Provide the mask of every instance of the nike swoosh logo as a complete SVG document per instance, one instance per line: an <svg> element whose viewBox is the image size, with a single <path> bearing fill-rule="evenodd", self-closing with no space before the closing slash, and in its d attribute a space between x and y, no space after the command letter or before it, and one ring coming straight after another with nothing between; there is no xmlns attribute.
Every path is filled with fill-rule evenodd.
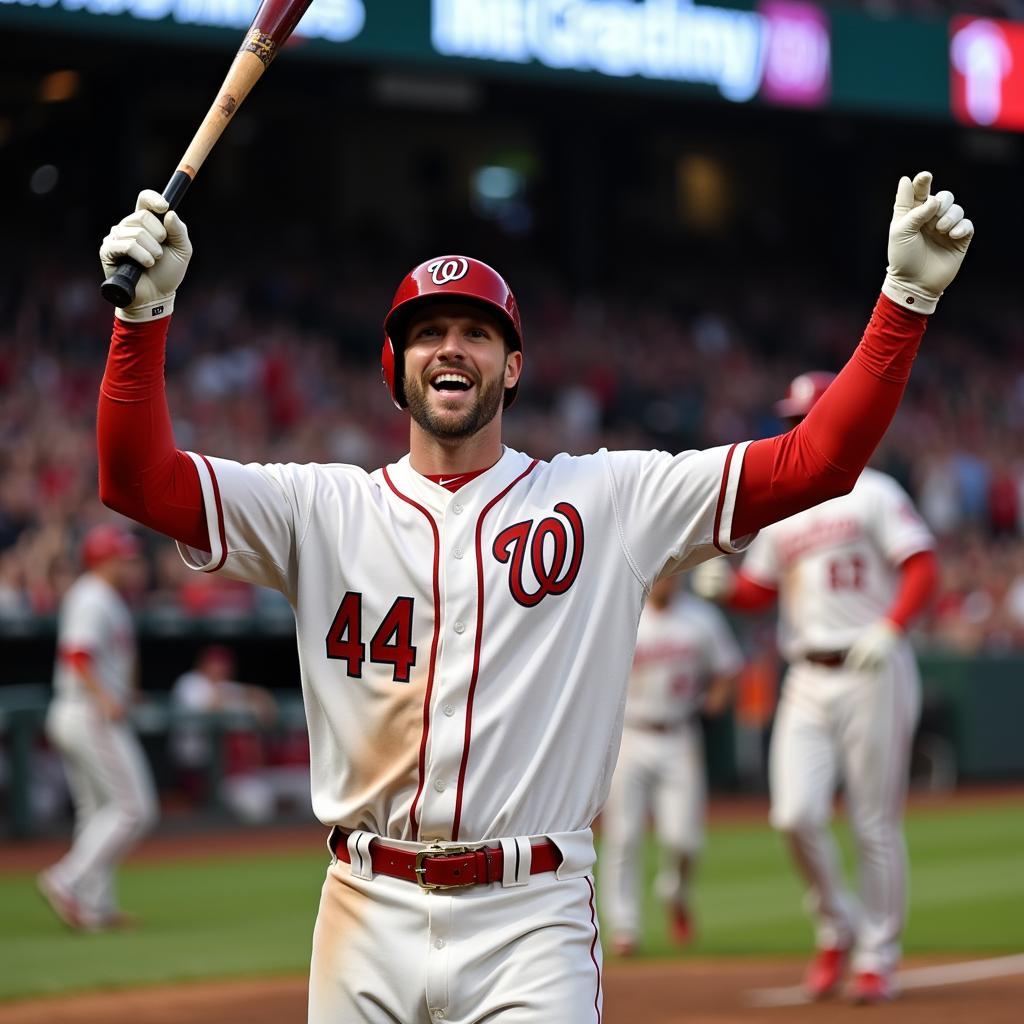
<svg viewBox="0 0 1024 1024"><path fill-rule="evenodd" d="M462 478L463 475L458 475L458 476L446 479L439 480L439 485L444 486Z"/></svg>

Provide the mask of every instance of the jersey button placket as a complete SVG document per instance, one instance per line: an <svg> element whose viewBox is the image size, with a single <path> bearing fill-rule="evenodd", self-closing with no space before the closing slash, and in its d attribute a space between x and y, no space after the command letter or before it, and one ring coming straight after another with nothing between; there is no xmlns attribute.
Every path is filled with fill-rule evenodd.
<svg viewBox="0 0 1024 1024"><path fill-rule="evenodd" d="M439 834L451 838L459 789L458 785L465 735L464 713L472 670L477 582L475 558L471 557L473 518L461 502L453 501L448 505L441 523L441 549L444 566L441 617L441 644L435 676L435 692L432 704L428 760L425 768L420 827L420 836Z"/></svg>

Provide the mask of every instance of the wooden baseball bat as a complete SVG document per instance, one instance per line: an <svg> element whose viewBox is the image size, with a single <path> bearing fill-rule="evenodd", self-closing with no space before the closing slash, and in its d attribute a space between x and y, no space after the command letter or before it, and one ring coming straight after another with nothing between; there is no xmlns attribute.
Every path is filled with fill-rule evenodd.
<svg viewBox="0 0 1024 1024"><path fill-rule="evenodd" d="M209 153L256 82L260 78L313 0L263 0L222 85L217 98L203 120L162 194L169 204L169 210L177 207ZM101 293L108 302L122 308L131 304L143 268L135 260L127 259L118 266L116 272L101 285Z"/></svg>

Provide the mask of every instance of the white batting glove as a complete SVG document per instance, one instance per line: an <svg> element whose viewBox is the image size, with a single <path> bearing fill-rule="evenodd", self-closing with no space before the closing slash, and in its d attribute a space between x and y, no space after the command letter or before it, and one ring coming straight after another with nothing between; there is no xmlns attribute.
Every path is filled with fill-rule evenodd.
<svg viewBox="0 0 1024 1024"><path fill-rule="evenodd" d="M103 241L99 254L104 274L107 279L114 274L119 263L127 257L134 259L145 269L136 287L135 298L129 307L115 309L115 315L126 321L148 321L168 316L173 312L175 292L185 276L192 249L186 226L174 211L168 212L168 202L155 190L144 190L139 195L135 211L113 226ZM157 214L165 214L162 224Z"/></svg>
<svg viewBox="0 0 1024 1024"><path fill-rule="evenodd" d="M902 176L898 186L889 233L887 274L882 289L885 295L900 306L921 313L933 313L941 295L957 274L974 233L974 227L950 192L942 191L933 196L929 195L932 179L931 172L922 171L912 179Z"/></svg>
<svg viewBox="0 0 1024 1024"><path fill-rule="evenodd" d="M725 557L718 556L699 564L690 574L690 583L693 593L707 600L718 601L727 599L733 593L735 582L735 574Z"/></svg>
<svg viewBox="0 0 1024 1024"><path fill-rule="evenodd" d="M885 664L899 643L904 632L890 620L882 618L871 624L860 634L851 646L844 660L844 666L854 671L869 673L877 673Z"/></svg>

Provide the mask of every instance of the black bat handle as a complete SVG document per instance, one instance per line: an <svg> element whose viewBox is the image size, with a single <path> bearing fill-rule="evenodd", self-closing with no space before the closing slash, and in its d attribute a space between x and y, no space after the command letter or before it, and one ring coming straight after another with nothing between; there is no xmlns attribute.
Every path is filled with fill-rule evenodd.
<svg viewBox="0 0 1024 1024"><path fill-rule="evenodd" d="M124 262L120 263L115 273L103 282L100 290L104 299L116 307L123 308L129 306L134 301L136 286L145 269L133 259L126 258ZM172 176L162 194L168 202L168 210L175 210L193 180L185 171L177 170Z"/></svg>

